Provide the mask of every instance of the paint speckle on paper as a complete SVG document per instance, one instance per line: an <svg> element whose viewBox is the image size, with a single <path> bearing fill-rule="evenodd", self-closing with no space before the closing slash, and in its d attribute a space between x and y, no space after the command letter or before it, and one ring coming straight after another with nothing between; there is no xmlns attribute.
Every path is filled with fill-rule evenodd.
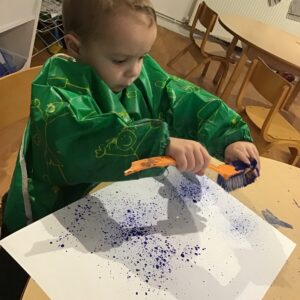
<svg viewBox="0 0 300 300"><path fill-rule="evenodd" d="M241 215L242 216L235 217L232 219L231 220L231 231L232 233L236 233L242 236L245 236L254 231L255 227L256 227L256 223L254 223L251 219Z"/></svg>
<svg viewBox="0 0 300 300"><path fill-rule="evenodd" d="M124 221L120 223L120 230L116 235L116 232L107 232L105 238L120 244L124 241L127 243L127 247L131 249L130 253L128 252L120 252L116 254L114 258L118 261L126 262L126 265L130 267L126 275L129 280L136 276L140 277L145 282L160 289L164 289L165 282L174 280L172 273L175 268L184 267L184 263L190 265L196 264L194 257L200 256L204 248L202 250L199 245L182 245L176 246L172 238L167 236L162 236L159 228L151 227L143 227L146 215L145 208L141 206L140 209L133 209L127 210L124 216ZM154 215L153 211L154 205L148 206L148 213Z"/></svg>
<svg viewBox="0 0 300 300"><path fill-rule="evenodd" d="M201 200L202 190L201 186L198 182L198 184L194 183L187 184L186 180L185 182L181 182L179 186L179 191L178 191L181 197L187 198L191 200L195 203L199 202Z"/></svg>
<svg viewBox="0 0 300 300"><path fill-rule="evenodd" d="M205 228L195 224L196 219L207 220L201 217L201 213L205 210L208 216L213 218L214 209L221 210L222 208L215 206L218 201L219 192L209 187L208 179L202 178L201 183L193 182L184 177L180 177L177 181L171 183L167 178L161 178L156 181L158 194L147 200L143 199L144 192L137 194L133 191L112 191L104 197L110 201L102 201L101 196L97 198L90 196L86 197L84 202L72 207L66 228L56 239L49 242L53 246L67 252L70 248L83 251L87 250L87 254L103 257L108 265L98 264L99 274L96 278L103 281L108 275L111 279L121 277L130 283L140 279L140 286L132 291L132 296L147 296L156 297L160 293L169 292L169 287L174 285L177 279L176 274L183 272L188 272L201 264L210 251L210 247L199 239L193 238L189 239L189 235ZM231 210L224 210L223 213L230 227L228 232L239 239L243 239L255 229L255 225L247 216ZM116 263L122 268L119 275L104 270L114 270L109 266ZM214 264L209 264L205 272L216 274ZM224 277L223 269L222 271L218 277ZM204 279L203 286L207 284Z"/></svg>
<svg viewBox="0 0 300 300"><path fill-rule="evenodd" d="M177 193L177 196L181 197L187 203L191 201L197 205L202 208L208 206L208 207L214 204L218 201L219 193L211 189L210 188L208 182L209 179L205 177L202 177L202 182L185 178L184 178L174 185L174 187Z"/></svg>
<svg viewBox="0 0 300 300"><path fill-rule="evenodd" d="M169 231L171 232L173 223L166 220L166 226L161 226L165 223L157 218L161 209L158 201L150 202L146 205L140 201L136 201L134 206L130 205L129 200L130 194L124 196L122 205L115 205L113 209L107 212L104 207L100 205L87 196L85 205L80 204L76 206L72 219L67 228L67 232L64 232L54 241L58 248L76 247L77 240L88 238L84 232L84 227L90 217L99 219L99 228L91 228L90 230L100 233L92 248L88 253L103 256L109 260L114 261L120 261L127 267L124 275L129 280L135 277L139 277L145 282L154 287L160 290L167 291L166 282L174 280L172 273L181 268L192 268L197 262L206 248L197 243L191 244L184 243L179 245L175 243L174 237L169 235ZM201 185L186 184L181 183L170 191L168 191L173 193L183 195L194 202L201 198ZM185 204L179 200L179 214L181 211L181 206ZM154 293L155 289L148 289L145 293ZM120 250L122 245L129 250ZM175 224L179 219L174 219ZM54 244L53 240L49 243Z"/></svg>

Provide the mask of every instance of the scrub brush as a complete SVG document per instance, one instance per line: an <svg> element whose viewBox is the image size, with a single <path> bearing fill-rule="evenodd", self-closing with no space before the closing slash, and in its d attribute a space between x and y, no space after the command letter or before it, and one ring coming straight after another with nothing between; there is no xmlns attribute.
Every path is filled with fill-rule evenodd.
<svg viewBox="0 0 300 300"><path fill-rule="evenodd" d="M240 161L236 161L229 164L224 164L217 166L210 164L208 166L209 169L213 170L218 173L217 183L227 191L229 192L247 185L254 182L257 176L259 176L258 170L256 167L257 163L256 160L252 160L250 165L244 163ZM131 167L123 173L127 176L140 171L151 168L158 167L176 166L176 161L172 158L168 156L159 156L157 157L148 158L132 162Z"/></svg>
<svg viewBox="0 0 300 300"><path fill-rule="evenodd" d="M231 162L230 165L233 166L238 173L226 179L220 175L218 175L217 182L221 187L228 192L233 191L239 188L244 187L254 182L259 175L259 171L257 167L257 162L254 158L250 161L250 165L238 160Z"/></svg>

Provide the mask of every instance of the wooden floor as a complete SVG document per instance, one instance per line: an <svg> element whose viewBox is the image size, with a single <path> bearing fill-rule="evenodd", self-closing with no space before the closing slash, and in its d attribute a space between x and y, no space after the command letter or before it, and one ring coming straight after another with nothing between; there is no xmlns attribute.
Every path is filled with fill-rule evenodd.
<svg viewBox="0 0 300 300"><path fill-rule="evenodd" d="M192 67L194 62L189 58L187 58L181 68L176 72L166 66L169 60L175 56L178 52L190 43L189 39L178 34L161 27L159 27L157 39L150 53L167 72L177 75L180 73L185 73ZM1 184L0 189L0 197L8 189L10 180L14 167L18 149L18 144L20 140L25 122L23 121L10 130L15 130L15 133L0 132L0 140L8 140L8 136L14 136L13 142L8 144L0 149L0 180ZM194 83L213 93L216 89L212 83L212 79L219 65L212 63L209 69L207 76L203 79L200 78L201 69L196 70L188 79ZM300 130L300 96L298 96L287 114L290 121L292 123ZM265 156L284 162L288 162L289 158L289 153L284 149L272 149L272 151ZM252 134L259 149L262 149L265 145L260 137L257 129L251 124L247 118L243 116L250 126ZM47 51L44 51L32 59L32 66L43 64L50 55ZM254 90L250 90L247 95L248 101L263 101L255 92ZM233 92L233 96L228 104L230 107L235 108L234 101L240 82L239 81ZM42 46L40 41L36 41L36 46L39 50ZM232 71L234 66L231 66L228 76Z"/></svg>

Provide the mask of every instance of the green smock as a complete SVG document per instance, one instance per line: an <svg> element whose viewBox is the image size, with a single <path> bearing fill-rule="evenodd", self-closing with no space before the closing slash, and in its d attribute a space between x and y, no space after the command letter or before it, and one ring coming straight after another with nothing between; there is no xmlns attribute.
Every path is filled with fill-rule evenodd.
<svg viewBox="0 0 300 300"><path fill-rule="evenodd" d="M211 155L222 160L226 146L237 141L252 141L249 129L239 115L228 107L222 100L191 83L166 73L150 56L146 56L140 76L131 86L118 93L114 93L110 89L91 67L64 57L53 57L48 60L32 85L30 116L24 135L8 196L4 217L4 222L9 231L13 232L42 217L83 197L97 184L104 181L119 181L159 175L164 169L151 169L124 178L124 171L129 168L132 161L148 157L164 155L170 136L198 141L205 146Z"/></svg>

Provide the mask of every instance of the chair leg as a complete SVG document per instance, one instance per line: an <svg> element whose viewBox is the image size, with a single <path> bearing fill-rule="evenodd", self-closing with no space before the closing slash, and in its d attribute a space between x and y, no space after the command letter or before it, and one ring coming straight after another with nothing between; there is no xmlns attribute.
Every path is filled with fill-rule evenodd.
<svg viewBox="0 0 300 300"><path fill-rule="evenodd" d="M221 93L225 79L227 75L229 69L229 65L226 63L225 63L221 65L225 65L222 67L223 71L221 75L221 77L217 86L216 93L217 96L220 96L221 94Z"/></svg>
<svg viewBox="0 0 300 300"><path fill-rule="evenodd" d="M294 166L299 162L300 158L300 145L295 144L295 146L289 146L288 148L291 154L291 157L288 163ZM280 145L284 145L287 143L284 141L276 141L274 142L270 142L264 149L263 153L268 153L268 152L273 146Z"/></svg>
<svg viewBox="0 0 300 300"><path fill-rule="evenodd" d="M216 74L213 80L213 82L215 85L218 84L218 83L220 80L223 73L223 66L221 63Z"/></svg>
<svg viewBox="0 0 300 300"><path fill-rule="evenodd" d="M210 63L210 61L208 61L205 65L201 75L201 77L205 77L207 73Z"/></svg>
<svg viewBox="0 0 300 300"><path fill-rule="evenodd" d="M289 110L289 109L293 102L296 98L300 92L300 81L298 81L298 82L294 87L291 94L290 95L288 99L284 104L283 106L284 106L283 108L287 110Z"/></svg>
<svg viewBox="0 0 300 300"><path fill-rule="evenodd" d="M299 149L291 147L289 147L290 152L292 156L289 163L290 164L294 166L297 164L300 158Z"/></svg>

